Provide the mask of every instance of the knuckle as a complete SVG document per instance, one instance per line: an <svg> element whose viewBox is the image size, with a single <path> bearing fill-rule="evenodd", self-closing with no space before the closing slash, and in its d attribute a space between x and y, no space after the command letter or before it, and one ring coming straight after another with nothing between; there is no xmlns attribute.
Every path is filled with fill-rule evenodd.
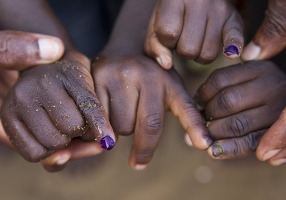
<svg viewBox="0 0 286 200"><path fill-rule="evenodd" d="M144 131L146 134L155 136L159 135L162 130L162 120L160 114L152 114L145 117L144 118Z"/></svg>
<svg viewBox="0 0 286 200"><path fill-rule="evenodd" d="M218 98L217 101L218 107L222 110L229 111L233 111L233 110L239 101L240 101L241 97L237 90L235 89L231 89L233 90L225 90L218 94Z"/></svg>
<svg viewBox="0 0 286 200"><path fill-rule="evenodd" d="M254 152L255 152L259 142L259 139L254 136L256 135L252 134L248 134L245 138L245 149L247 149L247 151Z"/></svg>
<svg viewBox="0 0 286 200"><path fill-rule="evenodd" d="M135 124L134 122L130 123L126 123L127 122L129 121L124 119L121 121L122 120L118 121L117 119L115 123L112 123L112 125L115 131L118 135L127 136L132 135L130 134L134 133L134 124ZM125 122L125 123L121 123L124 122Z"/></svg>
<svg viewBox="0 0 286 200"><path fill-rule="evenodd" d="M65 143L68 142L67 138L72 138L84 135L88 128L87 124L86 124L82 118L79 122L79 120L69 120L61 119L61 121L59 121L55 124L58 129L60 134L63 134L63 137L58 137L60 136L55 135L55 139L56 138L60 140Z"/></svg>
<svg viewBox="0 0 286 200"><path fill-rule="evenodd" d="M252 126L252 122L250 118L246 116L242 116L240 117L232 117L229 122L228 124L227 133L232 134L229 136L240 137L246 133L250 130Z"/></svg>
<svg viewBox="0 0 286 200"><path fill-rule="evenodd" d="M237 156L241 155L242 149L241 145L240 144L237 139L234 139L233 144L232 154L235 156Z"/></svg>
<svg viewBox="0 0 286 200"><path fill-rule="evenodd" d="M198 48L193 47L186 44L182 44L178 46L176 51L179 56L186 59L191 59L195 58L199 55L200 51Z"/></svg>
<svg viewBox="0 0 286 200"><path fill-rule="evenodd" d="M47 156L47 152L42 150L36 149L34 149L34 150L23 153L25 154L23 155L26 160L30 162L38 162Z"/></svg>
<svg viewBox="0 0 286 200"><path fill-rule="evenodd" d="M93 109L101 108L99 101L93 97L89 95L79 95L77 96L76 97L76 104L78 108L79 108L81 112L86 113L90 113L90 114L95 110Z"/></svg>
<svg viewBox="0 0 286 200"><path fill-rule="evenodd" d="M267 26L264 27L264 30L266 34L270 37L277 36L284 38L286 38L286 23L285 21L286 19L283 14L279 13L280 12L273 11L269 10L271 11L266 12L266 14L268 17L266 18L266 22Z"/></svg>
<svg viewBox="0 0 286 200"><path fill-rule="evenodd" d="M228 82L229 78L229 74L223 69L216 69L211 75L209 79L212 86L218 89L220 89L224 87Z"/></svg>
<svg viewBox="0 0 286 200"><path fill-rule="evenodd" d="M23 83L22 85L18 85L12 90L12 94L14 101L16 101L18 105L28 104L26 103L28 103L27 98L27 93L26 91L28 90L25 90L25 86Z"/></svg>
<svg viewBox="0 0 286 200"><path fill-rule="evenodd" d="M198 62L202 64L208 64L215 60L216 56L216 53L215 52L207 51L203 51L196 60Z"/></svg>
<svg viewBox="0 0 286 200"><path fill-rule="evenodd" d="M45 146L47 149L54 150L59 150L64 148L70 143L71 139L64 134L65 135L61 135L57 134L53 136L52 135L51 140L47 140Z"/></svg>
<svg viewBox="0 0 286 200"><path fill-rule="evenodd" d="M155 28L155 32L160 42L161 40L164 44L164 41L171 42L175 42L179 39L179 35L177 30L175 30L177 29L169 26L159 26Z"/></svg>

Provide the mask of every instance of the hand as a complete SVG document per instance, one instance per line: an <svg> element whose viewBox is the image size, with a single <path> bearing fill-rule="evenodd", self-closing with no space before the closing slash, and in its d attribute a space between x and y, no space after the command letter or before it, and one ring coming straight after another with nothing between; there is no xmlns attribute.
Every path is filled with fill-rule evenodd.
<svg viewBox="0 0 286 200"><path fill-rule="evenodd" d="M242 54L243 60L257 60L268 59L276 55L282 51L286 46L286 1L282 0L269 0L268 8L266 12L266 16L263 22L252 41L246 46Z"/></svg>
<svg viewBox="0 0 286 200"><path fill-rule="evenodd" d="M210 156L217 159L229 159L243 156L251 152L255 151L260 139L266 131L277 119L286 104L286 76L273 63L269 62L256 61L232 66L216 70L198 90L199 100L205 109L205 114L209 131L212 137L216 142L207 150Z"/></svg>
<svg viewBox="0 0 286 200"><path fill-rule="evenodd" d="M163 68L168 69L172 67L172 49L176 49L177 54L182 57L188 59L194 59L198 62L203 64L212 62L218 55L224 44L224 52L227 57L232 59L238 57L242 50L244 42L243 33L243 23L241 18L237 11L233 8L227 0L203 0L199 1L195 0L159 0L150 23L145 43L145 50L147 54L157 60L157 61Z"/></svg>
<svg viewBox="0 0 286 200"><path fill-rule="evenodd" d="M33 162L42 160L56 151L64 149L70 142L73 138L92 139L99 138L103 148L112 148L114 143L109 146L103 143L109 139L115 141L114 135L105 113L94 92L93 82L89 70L89 60L77 52L70 52L60 61L49 65L36 67L22 72L19 80L16 84L10 91L2 107L1 115L2 117L2 122L11 142L22 155L26 159ZM91 134L84 134L87 132Z"/></svg>
<svg viewBox="0 0 286 200"><path fill-rule="evenodd" d="M35 65L51 63L59 59L63 54L64 50L64 46L61 40L57 38L45 35L40 34L28 33L16 31L0 31L0 109L2 106L3 101L10 89L16 82L18 78L18 71L8 71L8 69L13 70L21 70L35 66ZM8 146L12 147L12 146L4 130L1 121L0 124L0 142Z"/></svg>
<svg viewBox="0 0 286 200"><path fill-rule="evenodd" d="M286 125L286 118L285 111L286 113L285 107L279 118L265 134L262 138L257 149L256 154L259 160L264 161L268 161L271 165L276 166L283 165L286 161L286 137L285 133Z"/></svg>
<svg viewBox="0 0 286 200"><path fill-rule="evenodd" d="M145 168L151 159L158 143L163 129L165 113L169 108L179 120L184 128L188 133L195 147L199 149L204 150L208 148L212 142L209 137L200 114L197 110L192 99L184 87L178 75L175 70L166 71L162 69L148 57L141 55L130 55L121 56L118 54L112 54L112 52L104 52L101 56L97 57L92 66L92 74L94 78L96 90L98 96L104 108L108 111L110 120L116 134L121 135L128 135L135 133L134 139L129 161L131 166L135 169L140 170Z"/></svg>

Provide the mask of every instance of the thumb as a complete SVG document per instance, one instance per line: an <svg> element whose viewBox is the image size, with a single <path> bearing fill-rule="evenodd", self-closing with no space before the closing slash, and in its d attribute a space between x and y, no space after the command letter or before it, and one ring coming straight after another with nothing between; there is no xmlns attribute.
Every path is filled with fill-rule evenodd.
<svg viewBox="0 0 286 200"><path fill-rule="evenodd" d="M286 1L282 0L270 0L269 3L268 8L266 12L266 16L263 22L255 36L251 42L246 46L242 55L242 59L247 61L248 60L258 60L267 59L272 57L276 55L283 50L286 46Z"/></svg>
<svg viewBox="0 0 286 200"><path fill-rule="evenodd" d="M146 36L144 47L145 53L149 56L155 59L159 65L165 69L170 69L173 65L172 55L172 51L170 50L166 47L162 45L157 37L154 28L155 14L154 12L150 21Z"/></svg>
<svg viewBox="0 0 286 200"><path fill-rule="evenodd" d="M59 59L63 55L64 51L64 45L62 41L58 38L50 36L39 34L29 33L14 31L0 31L0 68L8 69L13 70L22 70L35 65L51 63Z"/></svg>

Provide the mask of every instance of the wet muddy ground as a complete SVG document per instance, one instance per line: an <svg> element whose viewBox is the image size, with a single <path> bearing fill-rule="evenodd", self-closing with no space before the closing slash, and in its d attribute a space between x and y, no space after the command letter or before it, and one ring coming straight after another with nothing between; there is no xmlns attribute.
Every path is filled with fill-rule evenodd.
<svg viewBox="0 0 286 200"><path fill-rule="evenodd" d="M128 167L128 158L132 140L132 137L126 138L122 138L114 150L95 158L73 163L64 172L52 174L48 173L38 164L32 164L25 161L19 156L2 148L0 150L0 196L0 200L29 200L33 199L50 200L89 200L93 199L100 200L170 200L181 199L204 200L222 200L226 199L237 200L247 199L268 200L281 200L285 199L286 193L286 166L276 167L271 167L266 163L258 162L254 155L242 159L227 161L216 161L212 160L203 152L188 147L184 142L184 132L176 120L169 114L166 119L166 125L164 134L154 158L146 170L142 172L138 172L133 170Z"/></svg>

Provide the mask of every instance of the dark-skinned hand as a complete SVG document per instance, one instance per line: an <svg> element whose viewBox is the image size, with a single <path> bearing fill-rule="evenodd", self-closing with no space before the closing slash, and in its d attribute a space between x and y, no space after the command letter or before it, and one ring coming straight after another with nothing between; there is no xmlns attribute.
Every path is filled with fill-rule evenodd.
<svg viewBox="0 0 286 200"><path fill-rule="evenodd" d="M109 136L115 141L114 134L105 112L99 103L94 91L93 81L90 75L88 59L82 55L76 52L69 52L58 62L43 66L38 66L21 72L20 78L10 91L3 104L1 112L1 117L4 128L10 140L13 145L25 159L34 162L39 161L60 150L66 149L71 153L79 146L78 143L86 139L93 140L97 137L101 139ZM60 165L66 164L67 158L66 153L64 157L56 156L59 160L55 161ZM51 163L52 157L51 159L43 164L47 165ZM98 147L93 148L99 153ZM79 157L82 155L75 155L72 157Z"/></svg>
<svg viewBox="0 0 286 200"><path fill-rule="evenodd" d="M175 70L166 71L158 66L152 59L140 54L136 55L125 55L115 54L111 52L105 52L96 58L92 66L92 74L94 79L96 92L101 103L108 112L110 121L115 133L119 135L129 135L135 133L132 149L130 155L129 162L131 167L138 170L144 169L150 161L158 144L163 129L165 112L170 109L178 119L191 138L196 148L203 150L207 149L212 142L203 123L203 120L192 99L184 87L181 80Z"/></svg>
<svg viewBox="0 0 286 200"><path fill-rule="evenodd" d="M269 0L268 7L265 13L266 15L263 22L260 27L256 34L252 40L245 48L242 54L243 60L257 60L268 59L276 55L282 51L286 46L286 0Z"/></svg>
<svg viewBox="0 0 286 200"><path fill-rule="evenodd" d="M172 67L172 50L175 49L177 54L182 57L188 59L194 59L198 62L204 64L212 62L218 55L220 51L224 48L225 56L232 59L238 57L242 51L244 43L243 32L243 23L239 14L229 2L228 0L175 0L159 0L153 14L149 27L145 43L145 52L156 60L163 68L168 69Z"/></svg>
<svg viewBox="0 0 286 200"><path fill-rule="evenodd" d="M276 121L286 104L286 77L282 71L272 63L267 61L256 61L243 64L240 64L219 69L213 72L203 85L198 89L198 99L204 111L208 129L215 143L207 150L210 156L217 159L229 159L243 156L251 152L255 151L262 136L271 125Z"/></svg>

